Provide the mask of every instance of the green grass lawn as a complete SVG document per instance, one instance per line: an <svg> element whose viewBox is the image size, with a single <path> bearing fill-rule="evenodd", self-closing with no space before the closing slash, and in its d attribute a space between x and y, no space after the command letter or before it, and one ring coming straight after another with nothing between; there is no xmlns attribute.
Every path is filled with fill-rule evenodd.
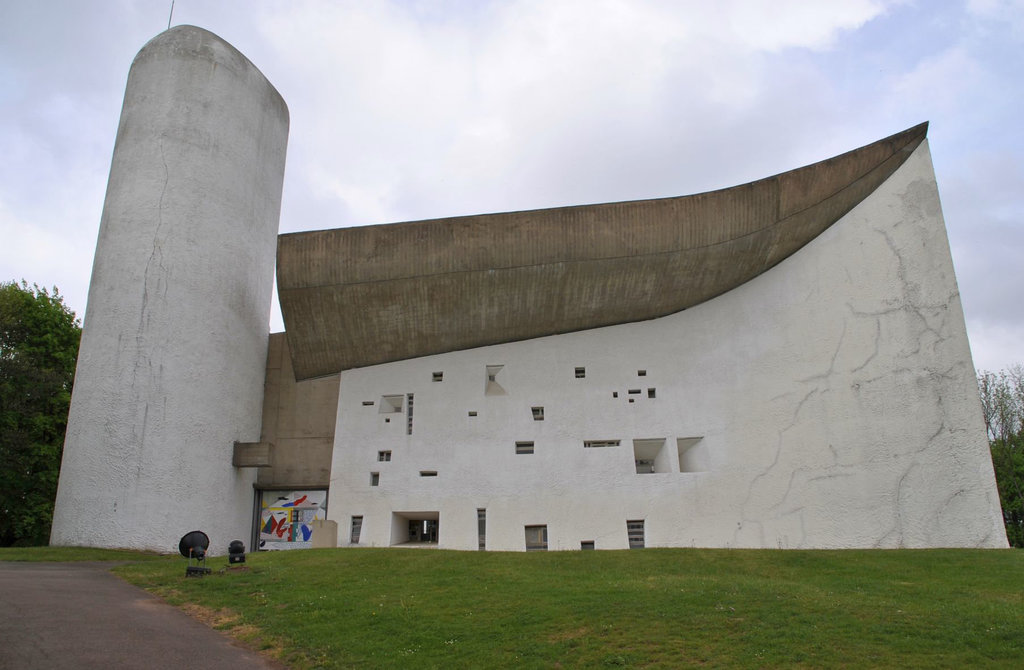
<svg viewBox="0 0 1024 670"><path fill-rule="evenodd" d="M185 579L183 559L144 562L116 568L119 575L201 615L239 638L270 650L295 668L390 667L675 667L694 664L715 667L1024 667L1024 552L989 550L810 551L658 549L627 551L505 553L399 549L344 549L250 554L244 570L227 570L226 556L209 559L215 573L203 579Z"/></svg>

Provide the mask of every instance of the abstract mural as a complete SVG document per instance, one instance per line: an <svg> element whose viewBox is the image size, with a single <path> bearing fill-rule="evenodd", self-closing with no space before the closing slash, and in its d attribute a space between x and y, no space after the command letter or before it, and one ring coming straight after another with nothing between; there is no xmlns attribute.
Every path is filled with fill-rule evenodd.
<svg viewBox="0 0 1024 670"><path fill-rule="evenodd" d="M312 547L313 521L326 518L326 506L327 490L303 490L299 491L262 491L261 499L260 527L258 549L263 550L277 550L307 548Z"/></svg>

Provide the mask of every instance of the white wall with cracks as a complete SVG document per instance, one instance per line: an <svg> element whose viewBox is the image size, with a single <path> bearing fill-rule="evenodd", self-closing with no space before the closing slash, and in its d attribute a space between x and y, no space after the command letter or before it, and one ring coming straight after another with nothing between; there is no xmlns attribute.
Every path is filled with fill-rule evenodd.
<svg viewBox="0 0 1024 670"><path fill-rule="evenodd" d="M51 538L51 544L138 548L173 553L182 534L198 528L207 532L216 548L251 535L254 471L232 467L233 442L259 440L270 308L289 115L279 94L247 59L217 36L193 26L178 26L154 38L139 53L130 70L100 227L69 420Z"/></svg>
<svg viewBox="0 0 1024 670"><path fill-rule="evenodd" d="M880 547L1006 547L1005 539L967 337L928 147L925 142L885 184L827 231L783 263L734 290L687 311L656 320L434 356L343 372L341 378L328 517L338 522L340 544L348 546L352 517L360 517L359 545L390 545L404 541L401 517L439 519L439 547L477 549L477 509L485 509L487 549L524 550L524 526L547 525L549 549L578 549L591 540L598 549L628 547L626 520L644 520L645 546L829 548ZM657 445L662 438L666 446L654 473L637 474L635 445ZM398 414L381 411L382 396L415 397L410 435L407 402ZM499 366L500 393L486 392L487 366ZM585 448L586 440L619 440L619 446ZM515 442L533 442L533 453L516 453ZM685 455L676 447L702 437ZM533 407L544 407L544 420L534 419Z"/></svg>

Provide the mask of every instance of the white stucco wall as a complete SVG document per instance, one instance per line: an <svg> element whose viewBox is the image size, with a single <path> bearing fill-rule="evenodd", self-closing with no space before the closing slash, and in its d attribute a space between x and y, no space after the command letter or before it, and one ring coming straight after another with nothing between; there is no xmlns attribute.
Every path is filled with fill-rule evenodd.
<svg viewBox="0 0 1024 670"><path fill-rule="evenodd" d="M488 550L523 550L525 525L547 524L549 549L577 549L591 539L599 550L627 547L626 520L645 520L645 546L832 548L857 547L1006 547L1006 543L961 308L927 144L923 145L881 188L813 242L770 271L728 293L685 312L654 320L342 372L328 516L339 523L339 544L348 545L352 516L362 516L360 545L389 546L403 527L393 513L438 514L441 548L477 549L477 509L486 509L486 543ZM635 474L633 439L665 438L667 450L656 465L671 472ZM413 431L407 436L407 414L380 414L381 396L414 394ZM485 395L487 365L503 365L496 378L505 395ZM677 439L702 437L684 457L681 474ZM620 439L619 447L583 448L584 440ZM534 441L534 455L515 455L515 441ZM544 421L533 420L533 406L544 406ZM392 451L390 463L376 460L380 450ZM437 470L437 477L420 477L420 470ZM575 378L575 367L585 367L586 378ZM379 473L379 486L371 486L371 472Z"/></svg>
<svg viewBox="0 0 1024 670"><path fill-rule="evenodd" d="M175 552L180 535L198 528L211 536L212 550L222 552L233 538L248 541L252 525L254 471L236 470L231 464L233 442L259 440L269 315L289 115L283 100L257 69L229 44L201 28L179 26L157 36L139 52L130 70L99 233L70 414L51 540L52 544L136 548Z"/></svg>

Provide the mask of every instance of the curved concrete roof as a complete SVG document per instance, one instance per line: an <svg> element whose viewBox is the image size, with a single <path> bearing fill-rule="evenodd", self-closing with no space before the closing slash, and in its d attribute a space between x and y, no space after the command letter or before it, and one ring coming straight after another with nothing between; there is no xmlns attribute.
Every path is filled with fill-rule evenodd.
<svg viewBox="0 0 1024 670"><path fill-rule="evenodd" d="M884 182L926 137L926 123L822 162L732 188L681 197L461 217L280 235L278 246L278 291L297 380L391 361L659 317L686 309L730 290L779 263L834 223Z"/></svg>

